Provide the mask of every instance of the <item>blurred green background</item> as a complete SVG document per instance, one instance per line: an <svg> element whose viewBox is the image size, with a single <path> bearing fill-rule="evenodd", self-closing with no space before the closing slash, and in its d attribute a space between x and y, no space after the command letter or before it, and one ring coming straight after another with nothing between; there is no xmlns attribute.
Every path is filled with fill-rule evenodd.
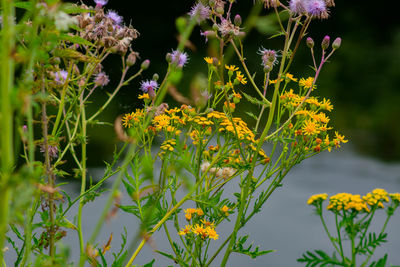
<svg viewBox="0 0 400 267"><path fill-rule="evenodd" d="M330 115L332 125L347 136L355 150L361 153L388 161L400 161L400 155L400 87L400 24L397 18L396 9L369 1L348 1L336 0L336 7L331 9L331 18L322 21L314 20L307 34L314 39L317 47L315 51L319 54L319 43L325 35L342 38L342 45L322 71L315 94L321 97L330 98L335 108ZM167 64L164 56L177 46L177 31L175 25L175 19L189 11L194 1L124 1L110 0L106 8L115 10L124 17L125 23L130 23L142 34L133 44L133 49L140 53L141 60L150 59L151 65L141 78L134 81L120 92L113 106L109 108L102 118L106 121L112 121L120 114L133 111L142 106L137 97L140 79L151 79L153 73L158 73L162 78L165 73ZM265 32L274 33L278 30L270 16L266 16L269 10L262 9L256 22L257 26L253 29L244 42L246 55L250 72L257 72L256 79L262 76L261 61L256 52L260 46L270 49L281 49L282 38L269 39ZM196 49L188 51L190 62L185 68L184 79L178 89L186 96L189 91L190 80L199 72L206 73L207 69L202 57L212 54L212 42L205 44L204 38L200 36L200 27L196 27L191 39ZM92 149L88 157L91 161L91 165L100 165L103 160L108 160L116 140L112 127L103 127L90 130ZM295 60L291 73L298 77L307 77L312 74L310 54L304 40ZM105 63L105 70L113 80L103 91L98 91L96 96L99 100L105 98L104 91L110 91L118 82L120 70L119 58L115 55ZM238 0L233 9L233 14L240 14L245 22L253 4L252 0ZM246 107L241 104L237 110L248 110L254 107ZM90 1L83 1L90 6L94 4ZM232 64L238 64L233 57ZM249 92L254 90L248 85Z"/></svg>

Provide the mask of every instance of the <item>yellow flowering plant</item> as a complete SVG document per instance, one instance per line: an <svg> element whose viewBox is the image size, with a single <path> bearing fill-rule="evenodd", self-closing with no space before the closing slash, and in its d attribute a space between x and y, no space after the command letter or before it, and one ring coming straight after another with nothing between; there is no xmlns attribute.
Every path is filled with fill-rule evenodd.
<svg viewBox="0 0 400 267"><path fill-rule="evenodd" d="M317 89L317 80L323 66L341 44L339 37L331 47L326 36L322 42L322 55L318 65L309 37L307 44L311 52L315 73L313 77L300 78L288 72L298 47L313 17L293 12L279 4L289 16L286 27L281 18L277 16L284 39L284 47L278 61L278 53L274 50L261 48L259 52L263 69L263 82L258 83L248 68L245 57L239 18L232 22L230 11L234 1L230 1L228 7L224 5L215 6L198 3L185 23L191 27L181 27L181 34L185 37L188 30L192 29L202 13L196 9L203 8L210 13L206 20L216 25L205 34L220 44L216 57L204 57L204 64L207 68L207 80L195 84L201 84L192 101L177 91L189 56L181 48L167 55L168 69L159 86L157 74L151 81L142 82L141 88L149 97L138 97L144 100L143 108L123 115L121 121L125 130L123 139L133 147L130 156L133 160L127 161L134 173L121 179L133 202L128 205L118 205L123 210L133 214L140 220L142 241L130 257L127 266L131 266L144 246L155 231L163 229L171 247L171 252L156 251L182 266L210 266L219 256L223 257L220 266L226 266L232 252L248 255L253 258L272 252L247 245L248 236L238 236L239 232L262 208L274 191L283 185L283 179L292 168L303 160L326 150L336 149L348 141L330 126L329 112L334 110L330 100L312 95ZM224 57L224 52L230 45L242 65L229 64ZM179 102L184 104L171 107L162 100L167 91ZM249 117L246 122L239 111L246 105L255 105L257 112L246 112ZM218 232L220 224L233 224L232 234ZM238 189L231 195L225 189L230 185L237 185ZM161 166L155 173L154 165ZM272 5L271 8L278 10L279 6Z"/></svg>
<svg viewBox="0 0 400 267"><path fill-rule="evenodd" d="M371 257L374 255L375 249L387 241L387 234L385 231L389 221L400 204L400 194L396 193L388 194L386 190L377 188L363 196L346 193L340 193L329 197L329 203L325 209L333 214L336 228L334 231L329 231L323 211L324 202L328 199L328 194L319 194L311 196L306 204L313 206L317 215L319 216L324 229L334 249L334 253L330 255L322 250L308 251L299 258L298 261L306 264L306 266L323 266L328 264L332 266L387 266L387 254L370 264ZM386 218L379 232L374 232L370 230L373 223L373 218L380 212L386 212ZM346 246L346 242L351 244ZM350 251L345 251L347 247Z"/></svg>
<svg viewBox="0 0 400 267"><path fill-rule="evenodd" d="M125 231L120 251L114 255L112 266L132 266L145 244L150 243L155 232L163 229L172 251L155 251L182 266L210 266L220 259L219 266L227 266L232 253L244 254L253 258L273 252L248 245L249 235L239 235L250 220L262 209L276 189L282 186L287 173L300 162L323 151L336 149L348 141L330 126L329 112L333 109L330 100L316 96L318 78L324 65L340 46L340 37L330 44L329 36L321 41L321 59L317 60L313 40L309 37L306 43L311 52L313 77L303 77L289 73L295 56L313 21L329 17L328 8L334 6L334 0L291 0L288 4L275 0L251 1L253 13L265 7L271 16L275 16L279 33L273 38L281 38L282 46L280 50L260 48L261 69L250 70L246 60L245 39L251 23L243 22L240 15L232 16L233 0L196 1L190 13L176 20L180 40L176 48L166 55L167 67L162 80L157 73L137 86L131 83L148 69L150 61L146 59L137 65L138 54L130 45L140 35L131 25L125 25L121 16L105 7L107 0L94 0L95 6L67 4L57 0L41 1L2 0L1 50L0 55L1 78L0 193L0 263L4 262L5 244L11 244L16 253L15 266L66 266L69 254L60 245L65 235L76 231L79 254L76 265L107 266L104 255L111 248L112 234L104 245L96 243L105 222L111 220L119 210L132 214L138 219L140 227L137 235L128 244ZM111 162L106 164L104 174L93 185L88 172L89 128L112 125L122 146L116 148ZM190 98L183 93L182 82L189 57L185 49L190 46L189 40L194 29L199 23L205 31L201 34L216 45L217 51L204 59L199 68L207 74L193 79ZM137 100L142 106L118 117L113 123L100 121L100 116L125 86L139 87L142 91ZM85 205L103 193L101 186L112 178L113 182L103 209L88 238L83 223ZM108 85L109 79L102 67L109 55L121 58L121 77L102 104L92 99L99 89ZM360 212L375 211L367 205L381 205L367 195L365 200L355 197L343 207ZM80 185L79 195L72 199L65 191L58 178L70 175L79 179ZM129 203L125 203L119 190L123 185L129 197ZM332 204L332 211L342 205L343 199L339 197ZM179 104L166 103L166 94L171 95ZM220 232L223 224L232 227L232 233ZM13 241L14 236L21 240L21 247ZM309 5L310 1L320 4L321 8ZM243 112L249 106L254 107L252 112ZM231 58L229 50L236 56L236 63ZM77 214L70 214L76 204ZM17 21L16 8L21 15ZM70 165L65 164L69 156ZM325 198L321 196L311 202Z"/></svg>

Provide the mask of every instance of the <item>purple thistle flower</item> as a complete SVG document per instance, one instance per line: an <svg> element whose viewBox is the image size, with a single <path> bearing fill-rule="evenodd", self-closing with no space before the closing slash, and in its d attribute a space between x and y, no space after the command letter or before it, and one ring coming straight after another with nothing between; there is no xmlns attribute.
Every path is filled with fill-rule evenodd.
<svg viewBox="0 0 400 267"><path fill-rule="evenodd" d="M329 14L327 9L326 4L324 0L307 0L309 1L305 2L305 9L308 14L313 17L319 18L320 19L324 19L328 18Z"/></svg>
<svg viewBox="0 0 400 267"><path fill-rule="evenodd" d="M68 76L68 72L64 70L60 70L59 72L54 73L55 81L59 84L64 84L64 83L66 80Z"/></svg>
<svg viewBox="0 0 400 267"><path fill-rule="evenodd" d="M103 72L98 73L95 77L94 82L96 86L100 86L102 87L108 84L110 80L109 79L108 75L107 75Z"/></svg>
<svg viewBox="0 0 400 267"><path fill-rule="evenodd" d="M58 150L57 146L48 145L48 152L50 159L51 160L57 158L58 158ZM40 147L40 152L44 154L45 154L45 146L43 143Z"/></svg>
<svg viewBox="0 0 400 267"><path fill-rule="evenodd" d="M177 50L174 50L171 54L171 62L175 64L179 67L183 67L187 62L188 60L188 56L186 52L181 52Z"/></svg>
<svg viewBox="0 0 400 267"><path fill-rule="evenodd" d="M258 54L262 56L262 66L266 67L267 66L272 66L278 63L277 57L277 53L275 50L267 49L261 47L258 52Z"/></svg>
<svg viewBox="0 0 400 267"><path fill-rule="evenodd" d="M147 81L142 81L140 85L140 89L145 93L148 93L149 91L153 91L157 89L159 85L158 84L156 81L152 80L145 80Z"/></svg>
<svg viewBox="0 0 400 267"><path fill-rule="evenodd" d="M108 0L94 0L95 4L96 2L96 7L102 8L104 6L108 3Z"/></svg>
<svg viewBox="0 0 400 267"><path fill-rule="evenodd" d="M113 20L115 24L119 25L121 24L123 20L122 16L119 16L117 13L117 12L111 10L107 12L106 17L109 18Z"/></svg>
<svg viewBox="0 0 400 267"><path fill-rule="evenodd" d="M197 22L200 23L205 20L209 18L211 14L211 10L210 7L206 6L205 6L200 2L198 2L192 7L190 12L188 13L192 19L196 17Z"/></svg>
<svg viewBox="0 0 400 267"><path fill-rule="evenodd" d="M292 12L299 15L300 14L302 14L306 12L305 7L305 1L303 0L291 0L289 3L289 7Z"/></svg>

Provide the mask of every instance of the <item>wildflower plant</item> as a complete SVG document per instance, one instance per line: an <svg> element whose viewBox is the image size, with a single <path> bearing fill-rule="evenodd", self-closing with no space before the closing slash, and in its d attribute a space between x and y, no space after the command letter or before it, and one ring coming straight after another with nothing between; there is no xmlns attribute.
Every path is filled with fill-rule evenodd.
<svg viewBox="0 0 400 267"><path fill-rule="evenodd" d="M253 258L272 252L247 245L248 236L239 236L240 232L255 215L260 212L273 192L283 185L284 178L291 169L305 159L326 150L336 149L348 141L329 125L329 113L333 108L330 100L313 95L318 91L317 82L323 66L340 45L340 37L330 45L330 38L326 35L317 51L310 36L305 43L310 49L314 75L310 77L288 73L295 56L313 20L327 18L334 1L314 0L292 0L286 3L275 0L261 0L267 11L276 16L280 31L274 38L282 38L283 48L279 50L261 47L258 52L262 66L253 74L247 66L243 39L246 35L241 16L232 14L234 1L214 0L197 2L186 16L176 19L180 36L178 46L166 55L167 69L162 79L156 73L150 78L143 77L140 83L130 83L149 67L149 59L136 64L140 55L131 45L139 35L133 26L124 24L124 19L115 11L106 9L107 0L94 0L94 6L64 4L57 1L22 1L2 0L1 61L1 126L0 235L0 262L4 259L5 236L18 255L16 265L56 266L67 263L67 254L59 245L67 233L76 232L81 257L75 261L78 266L107 264L104 255L111 248L112 234L105 245L95 243L105 221L112 219L119 210L133 214L141 224L138 236L141 240L135 251L131 249L137 239L128 241L125 234L120 251L114 255L112 266L132 265L143 247L157 230L163 229L172 251L156 251L182 266L209 266L221 258L220 266L226 266L232 252L248 255ZM193 31L199 23L204 31L202 35L219 43L219 50L214 57L205 57L201 68L206 70L206 81L194 89L192 100L177 91L191 56L185 49ZM87 163L88 127L109 125L113 125L122 146L115 150L112 162L107 163L104 174L96 184L89 184ZM144 106L120 116L113 123L100 121L100 116L124 86L134 87L143 93L137 98ZM110 177L115 177L103 210L89 238L85 238L82 220L84 206L102 193L100 188ZM119 56L121 60L121 77L103 104L92 102L94 92L111 84L103 61L110 56ZM79 178L81 186L79 197L73 199L63 190L58 178L69 175ZM257 106L257 113L247 113L251 120L240 117L245 103ZM224 54L229 47L235 52L241 66L232 65ZM172 106L164 102L167 92L184 104ZM131 202L121 203L120 186L126 189ZM231 234L219 232L221 224L231 224L233 229ZM67 156L72 156L73 169L64 168ZM16 164L21 145L23 165ZM23 243L20 247L12 240L12 233ZM229 184L236 190L232 195L225 191ZM74 205L78 205L77 215L68 213ZM255 78L255 73L262 73L261 84ZM15 19L16 7L23 15ZM23 197L16 197L16 192L23 192Z"/></svg>
<svg viewBox="0 0 400 267"><path fill-rule="evenodd" d="M311 196L307 203L315 208L315 213L320 217L323 227L335 251L331 255L321 250L317 250L313 252L308 251L299 258L297 262L302 262L309 266L323 266L327 264L331 266L387 266L387 254L377 260L370 263L371 259L374 255L375 249L387 241L387 234L385 231L389 221L400 204L400 194L396 193L388 194L386 190L377 188L363 196L346 193L341 193L334 195L329 198L329 203L325 209L333 214L336 228L334 231L329 231L324 216L324 203L328 198L328 194L319 194ZM372 232L370 229L374 222L374 218L377 214L382 212L386 212L386 218L379 232ZM346 243L351 243L347 246L346 247ZM349 251L344 250L348 247Z"/></svg>

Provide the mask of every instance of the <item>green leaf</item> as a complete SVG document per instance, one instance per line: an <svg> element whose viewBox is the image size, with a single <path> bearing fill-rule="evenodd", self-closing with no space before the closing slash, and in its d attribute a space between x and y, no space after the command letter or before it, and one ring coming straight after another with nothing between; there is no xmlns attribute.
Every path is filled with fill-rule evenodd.
<svg viewBox="0 0 400 267"><path fill-rule="evenodd" d="M247 100L248 101L253 104L261 106L266 105L264 106L269 106L269 103L259 100L258 99L247 94L243 92L242 93L245 97Z"/></svg>
<svg viewBox="0 0 400 267"><path fill-rule="evenodd" d="M152 260L152 261L144 265L143 267L152 267L154 262L155 262L155 259Z"/></svg>
<svg viewBox="0 0 400 267"><path fill-rule="evenodd" d="M85 39L79 36L75 35L64 34L60 34L60 39L66 41L76 44L89 46L93 46L95 45Z"/></svg>
<svg viewBox="0 0 400 267"><path fill-rule="evenodd" d="M28 10L28 11L32 9L33 3L29 1L25 1L27 2L19 2L15 3L15 7L18 8L24 9Z"/></svg>

